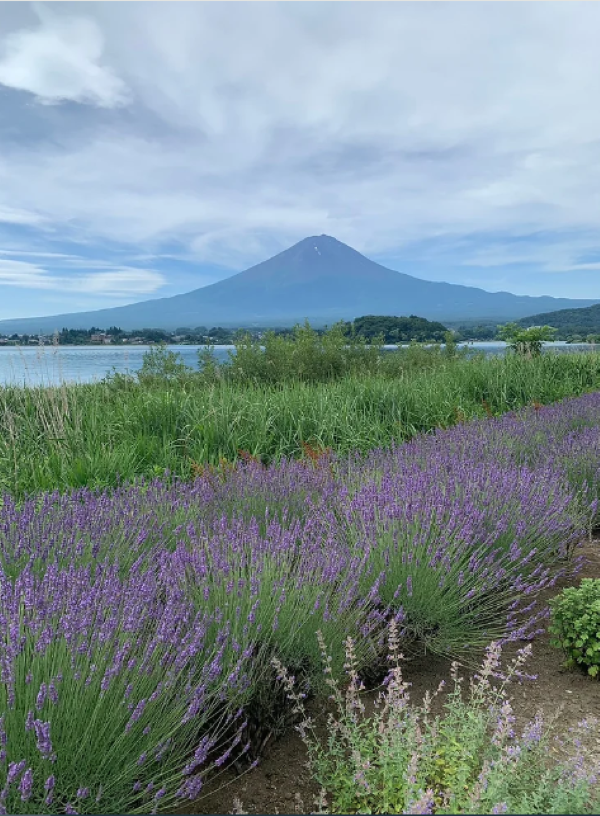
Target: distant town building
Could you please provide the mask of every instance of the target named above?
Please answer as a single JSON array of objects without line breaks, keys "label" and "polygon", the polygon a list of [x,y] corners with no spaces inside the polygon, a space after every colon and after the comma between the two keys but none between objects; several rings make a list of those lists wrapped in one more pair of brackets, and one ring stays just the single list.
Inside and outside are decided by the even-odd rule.
[{"label": "distant town building", "polygon": [[91,343],[95,343],[108,344],[112,342],[112,338],[105,333],[101,332],[102,333],[93,333],[90,338]]}]

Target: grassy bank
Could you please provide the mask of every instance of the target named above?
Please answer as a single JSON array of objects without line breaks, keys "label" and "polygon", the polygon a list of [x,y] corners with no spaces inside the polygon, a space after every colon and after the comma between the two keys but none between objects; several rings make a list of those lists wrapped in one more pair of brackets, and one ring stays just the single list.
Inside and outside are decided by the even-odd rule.
[{"label": "grassy bank", "polygon": [[303,441],[341,453],[383,447],[437,427],[446,427],[468,418],[497,415],[536,401],[545,404],[600,388],[600,354],[584,353],[575,355],[547,354],[531,361],[513,356],[489,359],[438,359],[434,366],[403,367],[391,357],[381,373],[348,374],[325,383],[289,382],[269,384],[242,383],[223,379],[210,384],[198,377],[168,379],[152,377],[142,383],[118,378],[93,385],[66,385],[54,388],[4,388],[0,390],[0,490],[17,496],[40,490],[89,485],[108,486],[139,475],[159,475],[166,469],[183,478],[192,477],[198,465],[236,459],[243,449],[267,462],[302,455]]}]

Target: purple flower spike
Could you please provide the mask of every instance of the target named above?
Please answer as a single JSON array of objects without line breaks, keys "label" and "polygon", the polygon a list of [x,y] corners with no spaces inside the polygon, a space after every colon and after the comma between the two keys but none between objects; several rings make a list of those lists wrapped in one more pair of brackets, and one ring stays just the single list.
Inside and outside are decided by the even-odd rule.
[{"label": "purple flower spike", "polygon": [[31,796],[33,787],[33,772],[31,768],[28,768],[23,775],[20,782],[19,789],[21,796],[21,801],[28,801]]}]

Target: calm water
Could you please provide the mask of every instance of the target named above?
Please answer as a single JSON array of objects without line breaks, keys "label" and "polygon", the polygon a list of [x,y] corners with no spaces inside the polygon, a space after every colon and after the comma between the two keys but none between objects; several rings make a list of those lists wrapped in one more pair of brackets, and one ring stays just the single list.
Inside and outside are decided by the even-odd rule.
[{"label": "calm water", "polygon": [[[141,368],[144,355],[151,346],[108,346],[14,347],[0,347],[0,384],[37,385],[41,384],[48,385],[64,382],[93,382],[101,379],[114,369],[121,373],[134,373]],[[197,345],[184,346],[170,346],[172,350],[180,353],[187,366],[197,369],[197,350],[205,347]],[[503,342],[481,342],[468,345],[472,348],[491,354],[503,354],[506,347]],[[559,341],[545,345],[564,351],[588,350],[592,347],[586,344],[569,345]],[[233,346],[215,347],[215,355],[219,361],[228,359],[227,350],[234,350]]]}]

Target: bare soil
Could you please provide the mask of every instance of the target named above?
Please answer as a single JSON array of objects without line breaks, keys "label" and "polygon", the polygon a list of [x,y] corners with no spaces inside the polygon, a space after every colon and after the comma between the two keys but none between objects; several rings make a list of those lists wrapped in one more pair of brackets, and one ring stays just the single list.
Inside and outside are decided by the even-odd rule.
[{"label": "bare soil", "polygon": [[[309,776],[306,750],[297,733],[292,730],[275,742],[268,745],[257,768],[240,774],[230,769],[208,783],[201,799],[193,805],[182,808],[180,814],[230,814],[236,812],[234,801],[241,803],[244,812],[251,814],[285,814],[314,812],[318,789]],[[565,732],[586,716],[593,715],[600,718],[600,682],[577,670],[569,671],[562,667],[563,657],[560,651],[550,646],[550,636],[546,633],[537,637],[533,644],[533,653],[525,667],[525,672],[539,676],[536,681],[512,685],[509,692],[515,710],[517,730],[531,720],[540,709],[549,719],[561,711],[556,724],[557,731]],[[403,673],[406,680],[411,683],[410,695],[414,702],[420,703],[426,691],[434,691],[442,679],[449,680],[450,661],[428,655],[416,657],[406,662]],[[564,581],[541,599],[546,602],[567,585],[578,585],[582,577],[600,578],[600,539],[585,545],[586,565],[575,581]],[[311,714],[317,722],[325,720],[325,704],[312,704]],[[600,733],[592,735],[587,749],[600,757]],[[516,644],[503,650],[503,662],[511,658],[522,644]]]}]

